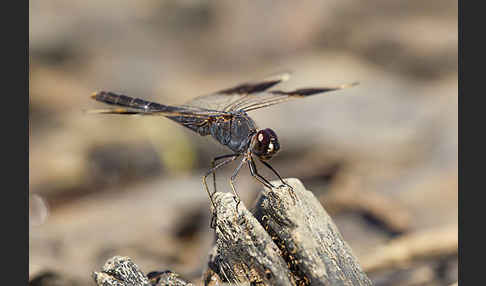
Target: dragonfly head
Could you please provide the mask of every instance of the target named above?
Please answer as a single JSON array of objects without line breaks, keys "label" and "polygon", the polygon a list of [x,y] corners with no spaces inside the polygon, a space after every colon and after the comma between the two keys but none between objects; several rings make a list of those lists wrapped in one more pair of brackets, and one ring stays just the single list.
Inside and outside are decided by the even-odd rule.
[{"label": "dragonfly head", "polygon": [[253,137],[251,141],[251,149],[252,153],[259,157],[260,159],[265,160],[269,160],[278,152],[280,147],[276,133],[272,129],[266,128],[268,129],[259,130]]}]

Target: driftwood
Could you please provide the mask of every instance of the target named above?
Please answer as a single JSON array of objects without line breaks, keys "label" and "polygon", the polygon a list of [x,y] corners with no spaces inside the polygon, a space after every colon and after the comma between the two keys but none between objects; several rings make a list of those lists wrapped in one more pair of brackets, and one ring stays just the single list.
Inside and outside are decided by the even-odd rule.
[{"label": "driftwood", "polygon": [[151,272],[146,275],[141,271],[137,265],[132,262],[129,257],[115,256],[107,261],[103,267],[101,272],[93,272],[93,278],[98,286],[155,286],[160,285],[183,286],[192,286],[193,284],[187,282],[180,278],[177,274],[170,271],[156,272]]},{"label": "driftwood", "polygon": [[[216,206],[216,245],[211,254],[204,280],[207,285],[217,280],[237,284],[244,282],[267,285],[371,285],[371,282],[361,268],[356,258],[333,222],[320,203],[311,192],[306,190],[298,179],[288,179],[288,183],[293,189],[284,186],[272,189],[265,189],[261,194],[253,211],[249,212],[241,202],[237,207],[232,195],[227,193],[216,193],[214,197]],[[272,184],[278,185],[279,181]]]},{"label": "driftwood", "polygon": [[[249,211],[241,201],[238,205],[231,193],[215,193],[214,197],[216,218],[216,243],[209,255],[209,262],[203,277],[204,285],[372,285],[370,281],[330,217],[311,192],[306,190],[298,179],[288,179],[287,183],[293,187],[283,186],[272,189],[265,189],[261,194],[253,210]],[[114,257],[107,262],[101,272],[94,272],[93,277],[98,285],[108,286],[115,285],[191,285],[171,272],[154,272],[144,275],[128,257]],[[279,185],[277,181],[273,185]]]}]

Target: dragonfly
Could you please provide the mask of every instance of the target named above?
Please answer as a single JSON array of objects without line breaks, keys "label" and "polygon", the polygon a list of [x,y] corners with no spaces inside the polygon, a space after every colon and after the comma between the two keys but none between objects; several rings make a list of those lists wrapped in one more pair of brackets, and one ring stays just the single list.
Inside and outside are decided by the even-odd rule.
[{"label": "dragonfly", "polygon": [[[203,184],[213,208],[213,215],[216,208],[213,197],[216,192],[216,170],[242,157],[229,180],[231,188],[238,206],[240,199],[235,186],[235,180],[241,168],[245,165],[249,166],[250,173],[254,178],[269,189],[276,187],[258,172],[255,161],[259,161],[276,175],[282,184],[291,188],[268,162],[280,149],[279,141],[275,132],[270,128],[260,129],[248,114],[248,112],[268,107],[295,99],[300,99],[350,87],[358,84],[357,82],[335,86],[322,87],[302,88],[289,91],[276,90],[272,88],[290,78],[290,73],[284,72],[267,77],[260,80],[241,83],[229,88],[197,97],[182,105],[166,105],[109,91],[94,92],[91,96],[94,100],[118,107],[107,109],[99,109],[91,110],[92,113],[105,114],[162,116],[178,123],[202,136],[210,136],[223,145],[230,149],[231,153],[215,157],[211,162],[211,167],[202,178]],[[207,177],[213,174],[213,192],[210,192],[207,182]]]}]

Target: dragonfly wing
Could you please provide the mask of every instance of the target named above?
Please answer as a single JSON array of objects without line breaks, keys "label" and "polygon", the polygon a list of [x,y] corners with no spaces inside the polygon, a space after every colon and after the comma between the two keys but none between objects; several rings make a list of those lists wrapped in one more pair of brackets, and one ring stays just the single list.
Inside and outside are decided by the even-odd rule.
[{"label": "dragonfly wing", "polygon": [[238,110],[234,107],[236,106],[247,97],[254,94],[261,93],[280,83],[289,79],[291,73],[285,72],[270,76],[258,81],[242,83],[232,87],[215,92],[210,94],[197,97],[183,105],[184,107],[202,108],[212,110],[222,111],[229,112],[227,111]]},{"label": "dragonfly wing", "polygon": [[310,96],[351,87],[356,85],[359,83],[354,83],[331,87],[313,88],[304,88],[298,89],[291,91],[286,91],[274,90],[253,95],[248,96],[243,100],[239,102],[237,107],[242,110],[246,112],[266,107],[288,101],[293,99],[304,98]]}]

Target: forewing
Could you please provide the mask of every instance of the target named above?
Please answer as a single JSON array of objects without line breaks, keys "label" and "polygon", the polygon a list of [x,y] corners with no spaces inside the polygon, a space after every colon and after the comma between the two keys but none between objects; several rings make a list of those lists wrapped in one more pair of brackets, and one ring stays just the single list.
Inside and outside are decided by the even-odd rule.
[{"label": "forewing", "polygon": [[246,112],[261,108],[267,107],[273,105],[288,101],[293,99],[304,98],[310,96],[324,93],[350,87],[359,84],[355,82],[355,83],[341,85],[332,87],[312,88],[303,88],[291,91],[286,91],[274,90],[256,94],[251,95],[246,97],[237,104],[236,108],[242,110]]},{"label": "forewing", "polygon": [[265,79],[258,81],[242,83],[230,88],[225,89],[214,93],[197,97],[183,105],[184,107],[201,108],[226,112],[236,110],[235,106],[237,106],[239,102],[243,101],[248,97],[252,95],[261,93],[278,84],[289,79],[291,73],[285,72],[266,77]]}]

